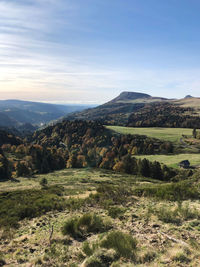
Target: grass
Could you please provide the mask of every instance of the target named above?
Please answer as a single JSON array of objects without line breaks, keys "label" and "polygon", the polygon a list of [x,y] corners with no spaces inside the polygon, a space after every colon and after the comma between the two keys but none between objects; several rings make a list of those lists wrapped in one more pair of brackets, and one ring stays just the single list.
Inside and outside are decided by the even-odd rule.
[{"label": "grass", "polygon": [[[187,256],[190,260],[190,266],[198,266],[200,258],[199,251],[200,230],[199,215],[200,206],[199,199],[199,174],[195,174],[195,180],[192,176],[189,180],[176,183],[166,183],[150,179],[105,170],[91,169],[69,169],[58,171],[45,175],[38,175],[33,178],[19,178],[19,182],[10,182],[0,183],[0,211],[1,219],[9,220],[9,216],[15,218],[19,215],[19,227],[15,229],[0,230],[0,249],[4,260],[8,266],[28,265],[55,266],[61,266],[65,263],[67,267],[80,266],[129,266],[158,266],[161,260],[165,266],[169,266],[169,258],[175,267],[180,261],[183,266],[188,266],[187,259],[177,253],[184,251],[180,244],[180,249],[173,256],[168,257],[168,251],[173,250],[175,243],[168,238],[168,236],[187,243],[191,252]],[[43,177],[48,181],[47,186],[41,188],[40,182]],[[66,231],[67,235],[63,235],[61,230],[67,223]],[[183,206],[179,205],[180,199],[184,199]],[[57,203],[62,204],[61,209],[57,209]],[[58,187],[63,189],[61,191],[53,190]],[[53,232],[50,243],[50,235],[53,228]],[[149,206],[153,209],[150,214]],[[146,217],[148,212],[150,216]]]},{"label": "grass", "polygon": [[190,206],[189,203],[186,203],[182,204],[182,202],[178,202],[177,206],[170,207],[167,205],[166,204],[161,206],[158,208],[156,208],[152,209],[152,211],[158,218],[160,220],[166,223],[171,223],[179,225],[181,223],[191,219],[199,219],[200,217],[200,212],[196,209]]},{"label": "grass", "polygon": [[165,141],[169,141],[175,143],[179,143],[181,138],[182,138],[182,135],[192,136],[192,129],[182,128],[165,128],[155,127],[141,128],[131,127],[111,126],[107,126],[108,129],[115,131],[121,134],[132,134],[145,135],[149,137],[160,139]]},{"label": "grass", "polygon": [[200,165],[200,154],[191,154],[187,153],[185,154],[167,155],[142,155],[136,156],[134,157],[142,159],[144,158],[148,159],[150,161],[157,161],[166,165],[170,167],[177,168],[179,168],[178,163],[184,160],[189,160],[191,165],[193,166],[198,165]]},{"label": "grass", "polygon": [[41,189],[40,181],[44,178],[48,181],[48,186],[57,185],[64,186],[66,195],[75,195],[94,190],[100,183],[105,182],[111,182],[113,179],[115,183],[121,183],[121,180],[128,183],[133,183],[138,177],[132,175],[117,173],[110,171],[101,169],[87,168],[80,169],[66,169],[58,171],[43,175],[37,175],[33,178],[25,178],[21,177],[17,178],[17,181],[10,181],[0,182],[0,192],[16,190],[35,189]]},{"label": "grass", "polygon": [[198,187],[187,181],[179,181],[181,182],[156,185],[145,185],[139,186],[135,189],[134,193],[139,196],[143,196],[152,197],[162,200],[166,200],[177,201],[191,199],[199,199],[200,195],[200,191]]}]

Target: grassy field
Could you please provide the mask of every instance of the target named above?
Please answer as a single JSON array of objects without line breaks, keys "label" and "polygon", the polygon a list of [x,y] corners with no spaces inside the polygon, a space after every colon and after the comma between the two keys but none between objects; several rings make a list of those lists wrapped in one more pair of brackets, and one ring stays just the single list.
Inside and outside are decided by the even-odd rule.
[{"label": "grassy field", "polygon": [[182,135],[192,136],[192,129],[182,128],[139,128],[131,127],[111,126],[107,126],[108,129],[115,131],[122,134],[135,134],[144,135],[155,138],[160,139],[166,141],[170,141],[174,143],[178,143],[182,137]]},{"label": "grassy field", "polygon": [[200,154],[189,154],[185,153],[187,154],[168,155],[140,155],[135,157],[143,159],[144,158],[145,158],[151,161],[158,161],[165,164],[166,165],[170,167],[179,168],[178,163],[184,160],[189,160],[191,165],[193,166],[200,165]]}]

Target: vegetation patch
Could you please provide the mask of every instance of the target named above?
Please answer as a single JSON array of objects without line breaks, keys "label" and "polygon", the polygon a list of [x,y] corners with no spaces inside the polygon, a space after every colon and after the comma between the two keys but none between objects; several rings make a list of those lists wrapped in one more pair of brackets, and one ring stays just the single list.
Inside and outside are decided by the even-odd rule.
[{"label": "vegetation patch", "polygon": [[111,249],[106,249],[100,248],[102,249],[98,249],[93,255],[86,259],[84,263],[83,264],[84,267],[107,267],[111,266],[112,262],[116,260],[118,258],[115,250]]},{"label": "vegetation patch", "polygon": [[108,215],[114,219],[115,219],[123,215],[126,210],[125,208],[120,208],[122,207],[114,206],[116,207],[112,207],[108,208]]},{"label": "vegetation patch", "polygon": [[115,231],[108,233],[106,237],[102,240],[100,246],[109,249],[114,249],[117,253],[119,257],[123,257],[127,259],[132,259],[132,260],[136,259],[137,241],[137,240],[130,235],[119,231]]},{"label": "vegetation patch", "polygon": [[178,202],[177,206],[175,207],[171,207],[165,204],[158,208],[151,209],[151,212],[155,214],[158,218],[160,220],[166,223],[171,223],[176,224],[178,225],[187,220],[194,219],[199,219],[200,217],[200,212],[196,209],[189,206],[189,203],[182,204],[182,202]]},{"label": "vegetation patch", "polygon": [[134,194],[141,196],[154,197],[158,199],[161,199],[175,201],[191,199],[199,199],[200,194],[199,189],[198,187],[187,181],[183,181],[175,183],[161,184],[144,186],[140,186],[134,190]]},{"label": "vegetation patch", "polygon": [[87,213],[79,217],[75,217],[68,219],[62,228],[62,234],[65,235],[69,235],[74,238],[82,238],[91,233],[100,233],[106,231],[111,228],[111,224],[107,221],[107,222],[97,215],[92,213]]},{"label": "vegetation patch", "polygon": [[64,207],[64,201],[62,197],[63,188],[59,186],[54,186],[40,190],[22,190],[10,192],[5,192],[0,194],[0,227],[17,227],[20,220],[27,218],[31,218],[39,216],[49,211],[54,210],[62,210]]}]

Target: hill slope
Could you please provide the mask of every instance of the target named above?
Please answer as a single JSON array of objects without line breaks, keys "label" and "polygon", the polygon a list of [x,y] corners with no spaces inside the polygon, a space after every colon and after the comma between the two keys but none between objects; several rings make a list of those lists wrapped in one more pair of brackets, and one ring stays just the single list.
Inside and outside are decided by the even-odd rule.
[{"label": "hill slope", "polygon": [[95,108],[86,110],[72,114],[66,118],[70,120],[76,119],[87,120],[97,120],[101,122],[106,125],[114,125],[136,127],[169,127],[196,128],[200,128],[200,98],[191,97],[187,97],[179,100],[162,98],[160,97],[153,97],[147,94],[140,93],[134,92],[122,92],[119,96],[108,102]]},{"label": "hill slope", "polygon": [[71,114],[65,117],[70,120],[76,119],[91,120],[98,120],[104,123],[104,124],[125,125],[128,123],[128,119],[131,114],[139,110],[149,103],[154,103],[166,101],[168,99],[156,97],[149,96],[151,95],[135,92],[130,92],[124,91],[126,92],[122,92],[119,96],[108,102],[95,108],[84,110],[84,111]]}]

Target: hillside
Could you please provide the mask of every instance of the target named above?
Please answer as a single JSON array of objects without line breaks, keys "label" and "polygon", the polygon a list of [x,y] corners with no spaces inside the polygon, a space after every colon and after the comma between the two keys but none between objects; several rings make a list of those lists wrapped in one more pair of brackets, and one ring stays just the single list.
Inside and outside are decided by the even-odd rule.
[{"label": "hillside", "polygon": [[200,98],[188,97],[188,96],[182,99],[176,100],[172,99],[168,99],[160,97],[153,97],[147,94],[140,93],[134,92],[122,92],[119,96],[108,102],[95,108],[84,110],[84,111],[71,114],[65,118],[72,120],[76,119],[87,120],[97,120],[101,122],[106,125],[114,125],[134,127],[165,127],[200,128]]},{"label": "hillside", "polygon": [[198,113],[198,110],[193,108],[188,105],[180,105],[180,103],[185,103],[185,102],[178,101],[176,102],[170,102],[160,103],[148,104],[143,107],[138,111],[133,113],[129,116],[127,126],[132,127],[159,127],[192,128],[200,128],[200,117]]},{"label": "hillside", "polygon": [[19,124],[17,121],[11,118],[6,114],[4,112],[0,112],[0,127],[17,127]]},{"label": "hillside", "polygon": [[66,119],[72,120],[76,119],[81,120],[98,120],[105,124],[124,125],[126,125],[129,117],[132,113],[137,111],[144,107],[147,103],[151,103],[163,101],[167,100],[163,98],[153,97],[147,94],[140,93],[134,92],[128,92],[124,91],[126,92],[122,92],[119,96],[108,102],[104,104],[94,108],[85,110],[81,112],[74,113],[68,116],[66,116]]}]

